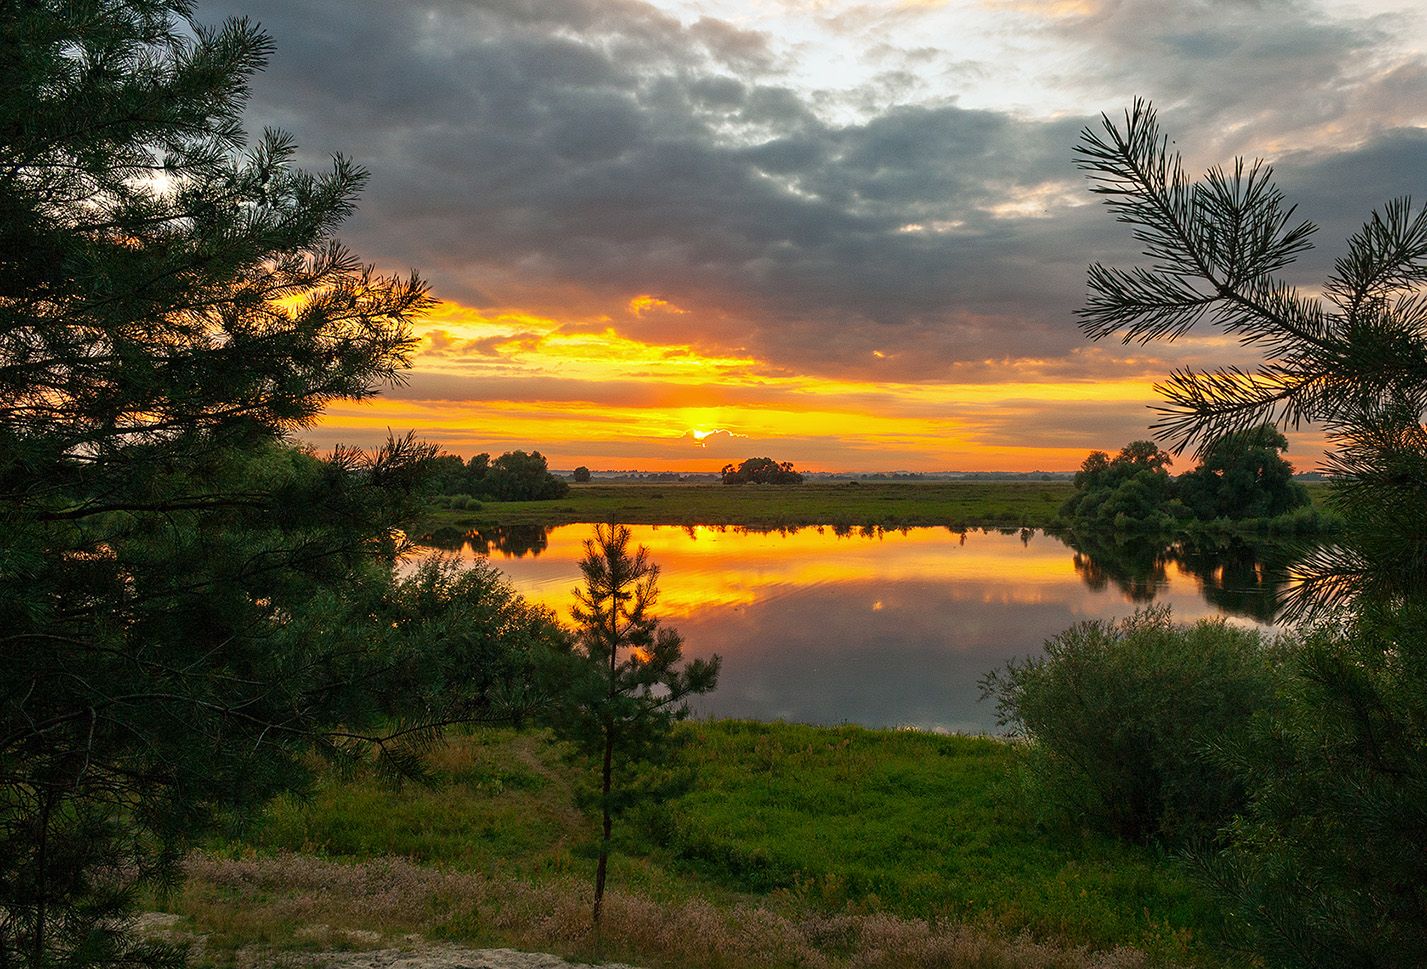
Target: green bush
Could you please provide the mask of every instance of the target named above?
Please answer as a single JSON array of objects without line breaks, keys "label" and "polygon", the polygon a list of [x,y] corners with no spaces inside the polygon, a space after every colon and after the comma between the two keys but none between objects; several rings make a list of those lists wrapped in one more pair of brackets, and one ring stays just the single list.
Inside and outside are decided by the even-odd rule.
[{"label": "green bush", "polygon": [[1043,656],[1013,662],[982,680],[983,697],[996,697],[1000,722],[1030,740],[1031,787],[1051,809],[1133,840],[1161,839],[1174,845],[1214,839],[1245,802],[1244,786],[1212,748],[1243,733],[1253,715],[1274,705],[1276,675],[1271,651],[1255,631],[1230,626],[1221,620],[1204,620],[1192,626],[1176,625],[1168,608],[1150,608],[1118,622],[1081,622],[1048,641]]},{"label": "green bush", "polygon": [[1232,844],[1199,859],[1242,946],[1254,950],[1269,966],[1370,967],[1392,969],[1427,965],[1427,603],[1407,600],[1389,609],[1368,607],[1334,622],[1322,622],[1302,633],[1287,653],[1283,705],[1274,717],[1258,718],[1238,741],[1225,747],[1224,762],[1245,778],[1252,796],[1232,827]]}]

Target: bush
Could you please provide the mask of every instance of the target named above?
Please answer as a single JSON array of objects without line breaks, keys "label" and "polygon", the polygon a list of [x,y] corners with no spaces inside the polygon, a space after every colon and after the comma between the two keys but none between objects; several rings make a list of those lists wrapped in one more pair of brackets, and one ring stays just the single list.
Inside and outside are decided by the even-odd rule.
[{"label": "bush", "polygon": [[1046,642],[1044,655],[1012,663],[982,680],[983,697],[996,697],[1000,722],[1029,738],[1033,785],[1051,808],[1133,840],[1159,839],[1177,845],[1214,838],[1246,801],[1243,785],[1212,751],[1213,746],[1243,734],[1253,715],[1274,705],[1276,675],[1271,652],[1255,631],[1231,627],[1221,620],[1204,620],[1192,626],[1175,625],[1168,608],[1150,608],[1118,622],[1082,622]]},{"label": "bush", "polygon": [[1230,848],[1200,858],[1204,873],[1218,890],[1230,926],[1241,934],[1236,943],[1252,949],[1270,966],[1416,967],[1427,964],[1427,705],[1427,604],[1408,600],[1393,609],[1366,608],[1338,622],[1322,622],[1301,634],[1286,657],[1285,700],[1276,717],[1256,719],[1247,733],[1226,749],[1225,762],[1246,778],[1252,797],[1233,826]]}]

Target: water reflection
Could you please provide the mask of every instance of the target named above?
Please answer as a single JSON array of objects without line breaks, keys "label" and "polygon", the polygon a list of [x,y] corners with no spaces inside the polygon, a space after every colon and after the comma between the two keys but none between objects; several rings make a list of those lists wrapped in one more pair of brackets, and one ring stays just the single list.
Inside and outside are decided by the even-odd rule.
[{"label": "water reflection", "polygon": [[[978,702],[977,679],[1011,658],[1039,651],[1046,639],[1082,619],[1120,617],[1149,602],[1168,603],[1182,620],[1225,614],[1242,623],[1266,625],[1274,615],[1294,554],[1284,547],[1246,542],[1153,544],[1051,536],[1024,529],[963,533],[927,528],[901,530],[812,528],[759,531],[732,528],[631,526],[635,541],[645,545],[661,568],[659,616],[683,633],[690,656],[724,656],[719,690],[696,703],[700,714],[965,731],[994,731],[994,709]],[[523,594],[568,616],[589,525],[544,529],[489,529],[439,541],[449,554],[490,556]]]},{"label": "water reflection", "polygon": [[421,545],[439,550],[478,556],[489,556],[493,551],[507,557],[537,556],[547,548],[549,528],[536,524],[520,524],[511,526],[493,525],[479,527],[463,532],[448,526],[420,538]]},{"label": "water reflection", "polygon": [[1075,551],[1074,567],[1089,587],[1098,591],[1112,585],[1132,602],[1151,603],[1168,581],[1170,567],[1196,580],[1206,601],[1227,614],[1269,623],[1280,613],[1293,566],[1307,554],[1300,544],[1248,539],[1237,536],[1209,536],[1185,537],[1169,543],[1143,535],[1105,535],[1070,533],[1060,538]]}]

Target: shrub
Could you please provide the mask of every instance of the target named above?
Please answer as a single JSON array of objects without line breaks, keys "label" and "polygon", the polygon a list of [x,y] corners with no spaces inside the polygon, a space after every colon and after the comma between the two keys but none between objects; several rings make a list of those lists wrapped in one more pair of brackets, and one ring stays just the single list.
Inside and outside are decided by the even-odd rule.
[{"label": "shrub", "polygon": [[1158,838],[1177,845],[1214,837],[1246,801],[1243,785],[1211,750],[1214,745],[1242,734],[1254,714],[1274,704],[1275,675],[1271,653],[1257,632],[1230,626],[1221,620],[1203,620],[1190,627],[1174,624],[1169,608],[1149,608],[1121,621],[1080,623],[1046,642],[1044,655],[1014,662],[982,679],[983,697],[996,697],[1000,722],[1029,738],[1033,787],[1049,806],[1133,840]]},{"label": "shrub", "polygon": [[1231,846],[1199,858],[1204,873],[1217,890],[1238,944],[1252,949],[1268,966],[1368,966],[1392,969],[1427,965],[1427,695],[1427,604],[1408,600],[1391,609],[1370,608],[1305,630],[1286,654],[1285,701],[1275,717],[1257,719],[1236,742],[1225,747],[1224,761],[1245,778],[1252,796],[1233,826]]}]

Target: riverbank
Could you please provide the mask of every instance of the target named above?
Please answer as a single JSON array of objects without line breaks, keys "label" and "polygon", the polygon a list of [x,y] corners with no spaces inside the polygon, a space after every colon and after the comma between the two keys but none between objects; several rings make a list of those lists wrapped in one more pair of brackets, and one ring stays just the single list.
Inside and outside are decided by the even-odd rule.
[{"label": "riverbank", "polygon": [[658,483],[576,484],[565,498],[548,501],[512,502],[475,502],[480,507],[433,507],[430,528],[466,528],[479,526],[552,525],[612,521],[628,524],[692,525],[734,525],[762,528],[817,526],[880,527],[948,526],[953,527],[1051,527],[1058,510],[1074,490],[1066,481],[936,481],[928,482],[836,482],[778,486]]},{"label": "riverbank", "polygon": [[436,945],[540,950],[583,961],[613,959],[641,966],[698,969],[758,967],[1064,966],[1225,965],[1213,942],[1215,914],[1172,858],[1086,831],[1051,831],[1019,794],[1017,746],[988,738],[709,720],[682,726],[689,743],[675,767],[690,770],[695,786],[685,795],[627,816],[619,824],[602,937],[594,940],[588,923],[594,827],[573,805],[586,774],[543,734],[493,730],[457,735],[433,756],[433,785],[390,790],[371,776],[322,773],[310,802],[282,801],[247,838],[213,843],[189,862],[185,884],[164,906],[180,920],[168,929],[202,936],[210,965],[239,965],[260,951],[300,957],[342,949],[373,952]]},{"label": "riverbank", "polygon": [[[1053,529],[1067,526],[1058,512],[1075,490],[1070,481],[976,480],[878,482],[848,481],[776,486],[662,483],[576,484],[565,498],[546,501],[496,502],[446,496],[435,500],[424,528],[431,533],[489,527],[547,526],[614,521],[624,524],[679,525],[735,525],[759,530],[817,526],[891,529],[912,527]],[[1315,507],[1323,511],[1328,485],[1318,482],[1307,486]],[[1226,523],[1190,523],[1195,531],[1234,529]]]}]

